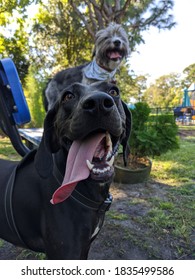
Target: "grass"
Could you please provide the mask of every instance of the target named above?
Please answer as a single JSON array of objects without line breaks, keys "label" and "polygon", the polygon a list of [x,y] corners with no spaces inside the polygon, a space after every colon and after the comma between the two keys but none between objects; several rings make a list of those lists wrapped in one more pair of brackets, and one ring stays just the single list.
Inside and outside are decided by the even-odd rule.
[{"label": "grass", "polygon": [[153,159],[153,166],[151,175],[153,179],[157,180],[160,182],[174,186],[181,186],[185,183],[187,183],[195,181],[195,158],[194,154],[195,146],[195,137],[190,137],[189,139],[180,141],[180,149],[173,151],[168,152],[158,158]]},{"label": "grass", "polygon": [[[133,228],[126,229],[130,240],[140,247],[145,249],[150,253],[152,257],[161,259],[162,256],[160,250],[163,250],[162,245],[156,245],[162,240],[172,248],[174,258],[184,258],[190,256],[191,259],[195,258],[195,173],[195,137],[189,136],[184,139],[186,140],[180,139],[180,148],[177,150],[168,152],[152,160],[153,162],[151,177],[147,187],[139,193],[139,197],[131,197],[129,204],[130,209],[127,211],[134,214],[129,217],[135,224],[134,228]],[[155,184],[157,185],[157,195],[150,192],[150,185]],[[113,220],[121,214],[116,212],[110,216]],[[140,228],[139,232],[134,231],[134,229]],[[139,214],[143,212],[145,214]]]},{"label": "grass", "polygon": [[11,144],[9,139],[6,137],[2,137],[0,133],[0,158],[3,159],[16,160],[20,160],[21,158],[16,152]]},{"label": "grass", "polygon": [[33,259],[38,260],[45,260],[46,258],[46,257],[44,253],[38,253],[31,251],[27,249],[25,249],[18,255],[17,259],[20,260],[24,259],[35,260]]},{"label": "grass", "polygon": [[125,213],[120,213],[116,211],[111,210],[107,213],[107,217],[115,220],[121,220],[119,221],[127,220],[129,218],[128,215],[124,214]]},{"label": "grass", "polygon": [[195,125],[179,125],[179,130],[195,130]]},{"label": "grass", "polygon": [[[174,239],[183,240],[183,244],[185,243],[186,250],[193,255],[194,241],[192,241],[192,234],[195,227],[195,152],[195,137],[190,136],[184,140],[180,140],[180,150],[169,152],[153,160],[153,165],[151,178],[154,180],[166,185],[171,189],[167,189],[166,201],[159,198],[150,199],[150,209],[146,217],[142,218],[142,224],[148,223],[149,226],[152,232],[160,235],[165,234],[171,234]],[[178,246],[178,253],[183,254],[183,246]]]}]

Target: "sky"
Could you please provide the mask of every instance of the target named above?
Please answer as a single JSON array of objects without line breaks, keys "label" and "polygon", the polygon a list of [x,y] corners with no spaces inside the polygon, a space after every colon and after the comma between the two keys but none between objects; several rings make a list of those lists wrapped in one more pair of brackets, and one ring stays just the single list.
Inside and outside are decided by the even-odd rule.
[{"label": "sky", "polygon": [[174,27],[170,30],[161,30],[160,32],[154,28],[149,31],[144,33],[144,37],[145,43],[137,47],[137,52],[132,53],[129,59],[130,61],[131,68],[135,73],[137,75],[146,74],[150,75],[149,81],[152,82],[157,78],[163,75],[169,74],[173,72],[182,73],[184,69],[195,62],[195,36],[194,38],[195,30],[195,0],[175,0],[174,10],[173,8],[174,19],[177,23],[176,27]]}]

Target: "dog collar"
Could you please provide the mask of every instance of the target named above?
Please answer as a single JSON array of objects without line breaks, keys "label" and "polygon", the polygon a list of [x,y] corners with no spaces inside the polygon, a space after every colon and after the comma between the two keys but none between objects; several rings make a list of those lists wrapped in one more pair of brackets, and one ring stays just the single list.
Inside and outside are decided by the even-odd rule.
[{"label": "dog collar", "polygon": [[113,80],[114,77],[116,72],[116,68],[114,71],[110,72],[106,70],[101,67],[96,63],[95,58],[92,62],[87,65],[84,69],[84,74],[86,78],[90,79],[99,80],[97,81]]}]

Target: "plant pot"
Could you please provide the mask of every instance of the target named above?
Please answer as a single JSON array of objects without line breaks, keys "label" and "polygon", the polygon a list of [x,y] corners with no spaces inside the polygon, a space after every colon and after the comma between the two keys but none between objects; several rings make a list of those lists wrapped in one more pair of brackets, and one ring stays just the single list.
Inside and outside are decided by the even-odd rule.
[{"label": "plant pot", "polygon": [[128,167],[123,167],[117,164],[115,164],[115,171],[114,182],[125,184],[134,184],[146,182],[148,179],[151,171],[152,163],[150,159],[148,159],[149,165],[143,165],[143,167],[136,169],[131,169]]}]

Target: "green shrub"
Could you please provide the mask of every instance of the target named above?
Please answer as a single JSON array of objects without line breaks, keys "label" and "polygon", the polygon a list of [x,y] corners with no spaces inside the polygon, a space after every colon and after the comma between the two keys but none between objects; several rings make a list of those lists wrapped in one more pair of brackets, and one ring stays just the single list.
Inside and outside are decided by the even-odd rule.
[{"label": "green shrub", "polygon": [[43,89],[45,86],[45,81],[40,80],[40,79],[36,74],[36,70],[32,68],[34,67],[29,67],[29,71],[25,81],[26,81],[26,83],[24,89],[25,94],[29,108],[31,116],[31,121],[28,125],[28,127],[41,127],[43,126],[43,122],[45,115],[45,111],[43,106],[42,97],[42,93]]},{"label": "green shrub", "polygon": [[132,110],[132,131],[130,139],[130,144],[131,154],[136,161],[136,157],[141,157],[146,156],[151,157],[158,156],[165,153],[169,150],[171,150],[179,148],[177,133],[178,133],[178,128],[175,123],[174,116],[164,114],[155,116],[155,118],[149,118],[150,113],[150,109],[147,103],[141,102],[135,104],[135,109]]}]

